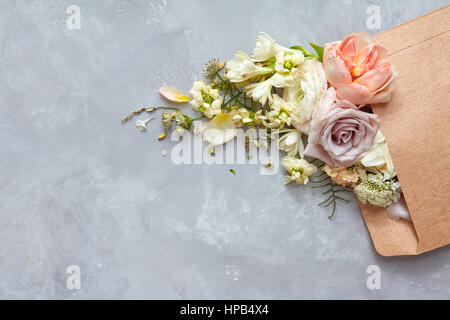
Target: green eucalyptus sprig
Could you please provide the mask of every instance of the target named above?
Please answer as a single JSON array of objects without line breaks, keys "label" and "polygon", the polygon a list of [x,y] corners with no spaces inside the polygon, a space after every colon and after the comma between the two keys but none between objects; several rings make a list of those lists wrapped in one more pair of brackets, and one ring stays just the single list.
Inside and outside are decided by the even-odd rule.
[{"label": "green eucalyptus sprig", "polygon": [[[353,190],[351,188],[343,187],[339,185],[332,181],[330,177],[326,172],[322,170],[319,174],[311,177],[310,182],[316,185],[311,186],[314,189],[326,189],[321,193],[327,198],[317,205],[323,207],[328,207],[332,206],[332,210],[331,215],[327,218],[331,219],[334,215],[336,211],[338,202],[339,201],[348,203],[352,201],[343,197],[342,198],[342,193],[351,192],[352,194]],[[311,162],[319,161],[320,160],[316,160]],[[319,166],[323,166],[323,164]]]}]

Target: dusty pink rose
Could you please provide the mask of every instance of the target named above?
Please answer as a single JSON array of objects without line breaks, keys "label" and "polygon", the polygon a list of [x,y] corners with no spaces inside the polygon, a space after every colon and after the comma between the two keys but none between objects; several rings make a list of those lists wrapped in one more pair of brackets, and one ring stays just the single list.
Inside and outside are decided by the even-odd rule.
[{"label": "dusty pink rose", "polygon": [[379,126],[379,121],[377,116],[373,114],[361,111],[354,105],[348,101],[343,100],[339,100],[327,110],[312,125],[308,139],[308,144],[304,153],[305,155],[322,160],[332,168],[350,166],[363,157],[365,153],[371,148]]},{"label": "dusty pink rose", "polygon": [[374,43],[368,33],[362,32],[347,36],[343,41],[330,43],[325,46],[324,53],[323,63],[328,82],[336,89],[337,98],[343,100],[347,100],[360,107],[367,104],[381,103],[389,101],[394,87],[394,72],[390,62],[386,58],[386,50],[382,47]]}]

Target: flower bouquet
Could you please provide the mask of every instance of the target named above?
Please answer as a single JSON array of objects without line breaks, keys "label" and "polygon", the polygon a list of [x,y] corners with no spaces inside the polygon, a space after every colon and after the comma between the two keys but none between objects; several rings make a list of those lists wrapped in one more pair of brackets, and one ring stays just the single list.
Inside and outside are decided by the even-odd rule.
[{"label": "flower bouquet", "polygon": [[[401,200],[401,188],[383,135],[379,128],[379,118],[371,112],[370,105],[389,101],[394,89],[395,72],[383,47],[373,42],[368,33],[355,33],[342,40],[327,44],[323,47],[311,43],[314,53],[298,45],[283,47],[265,32],[257,35],[255,47],[251,57],[239,50],[231,61],[223,62],[212,58],[203,69],[206,80],[195,81],[190,92],[192,99],[169,86],[162,86],[160,93],[170,101],[181,103],[188,102],[199,115],[193,118],[177,107],[157,107],[141,108],[121,121],[126,122],[133,116],[162,109],[161,119],[165,130],[158,138],[162,140],[175,122],[177,134],[183,135],[186,130],[191,130],[200,135],[209,146],[219,146],[234,139],[238,128],[257,128],[266,132],[266,139],[256,139],[251,135],[246,135],[245,143],[255,145],[260,148],[267,148],[268,144],[275,143],[279,150],[286,153],[280,162],[287,173],[285,183],[314,184],[313,188],[321,189],[325,199],[319,205],[332,208],[330,217],[334,215],[338,201],[350,201],[342,194],[353,191],[362,203],[391,208],[388,212],[392,217],[410,219],[405,203]],[[137,120],[136,126],[143,131],[150,120]],[[205,118],[207,123],[201,129],[192,123]]]}]

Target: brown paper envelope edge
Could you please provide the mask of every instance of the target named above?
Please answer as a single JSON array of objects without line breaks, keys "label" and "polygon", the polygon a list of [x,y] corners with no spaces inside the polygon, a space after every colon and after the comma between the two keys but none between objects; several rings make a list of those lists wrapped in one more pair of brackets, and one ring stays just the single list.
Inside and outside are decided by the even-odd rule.
[{"label": "brown paper envelope edge", "polygon": [[[446,163],[450,157],[449,151],[450,145],[448,130],[450,119],[449,113],[450,69],[448,58],[450,51],[449,25],[450,21],[450,5],[373,36],[375,40],[389,51],[389,57],[399,74],[396,80],[396,91],[391,101],[385,104],[373,105],[372,109],[381,119],[381,129],[386,139],[412,218],[412,223],[404,220],[394,220],[387,217],[385,209],[360,203],[361,211],[377,252],[384,256],[414,255],[446,245],[450,243],[450,214],[445,202],[450,192],[447,175],[449,167]],[[411,130],[422,128],[421,133],[415,132],[411,137]],[[433,133],[436,127],[437,132],[428,136],[426,128]],[[427,116],[423,114],[421,108],[428,111]],[[432,165],[436,165],[433,171],[427,169]],[[408,162],[408,153],[414,155]],[[420,169],[426,170],[418,177]],[[410,120],[419,116],[415,121]]]}]

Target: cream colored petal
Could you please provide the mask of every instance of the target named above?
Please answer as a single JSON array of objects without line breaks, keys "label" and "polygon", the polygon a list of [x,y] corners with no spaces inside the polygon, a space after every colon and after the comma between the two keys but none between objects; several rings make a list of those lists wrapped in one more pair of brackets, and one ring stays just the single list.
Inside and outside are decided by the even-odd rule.
[{"label": "cream colored petal", "polygon": [[203,130],[203,140],[210,145],[215,146],[221,145],[226,143],[231,140],[236,136],[237,132],[236,126],[235,126],[232,115],[225,113],[220,113],[211,120],[207,122]]},{"label": "cream colored petal", "polygon": [[187,102],[191,99],[185,95],[181,93],[173,87],[171,86],[167,86],[167,85],[160,88],[159,91],[161,95],[170,101],[175,102]]}]

